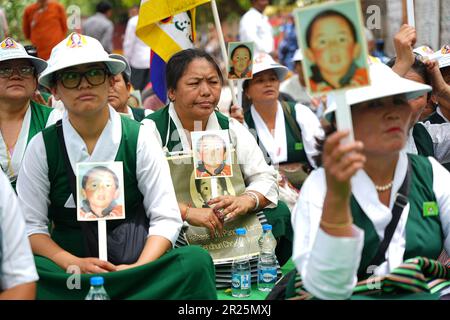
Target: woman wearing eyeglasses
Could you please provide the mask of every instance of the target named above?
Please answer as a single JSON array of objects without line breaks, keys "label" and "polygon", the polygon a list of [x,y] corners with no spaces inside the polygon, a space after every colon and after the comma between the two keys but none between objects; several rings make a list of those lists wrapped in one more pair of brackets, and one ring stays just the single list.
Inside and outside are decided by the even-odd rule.
[{"label": "woman wearing eyeglasses", "polygon": [[[108,94],[114,80],[113,76],[124,71],[125,65],[122,61],[111,59],[97,40],[80,34],[81,40],[74,46],[71,35],[53,49],[48,66],[39,79],[40,83],[50,89],[55,99],[62,100],[66,109],[62,120],[45,130],[31,141],[17,184],[18,195],[27,222],[27,231],[34,255],[40,279],[38,283],[37,299],[83,299],[89,288],[89,274],[103,273],[108,293],[112,299],[216,299],[214,283],[214,267],[208,253],[199,247],[189,247],[171,250],[178,236],[182,223],[166,160],[156,140],[148,129],[128,117],[121,117],[108,103]],[[125,192],[125,220],[107,221],[108,261],[98,260],[97,222],[77,222],[75,170],[78,162],[109,162],[122,161]],[[81,272],[82,290],[70,290],[67,270]]]},{"label": "woman wearing eyeglasses", "polygon": [[47,64],[44,60],[30,56],[26,51],[23,46],[11,38],[6,38],[0,45],[0,165],[2,170],[8,177],[13,187],[15,188],[16,181],[26,147],[32,137],[47,126],[52,124],[61,117],[60,112],[41,105],[31,100],[37,88],[37,76],[46,68]]}]

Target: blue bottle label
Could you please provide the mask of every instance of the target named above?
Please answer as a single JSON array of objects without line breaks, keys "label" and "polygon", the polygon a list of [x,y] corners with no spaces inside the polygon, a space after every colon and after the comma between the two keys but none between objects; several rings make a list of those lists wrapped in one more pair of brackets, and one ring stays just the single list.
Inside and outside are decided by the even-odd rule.
[{"label": "blue bottle label", "polygon": [[258,271],[259,282],[268,283],[272,283],[276,282],[277,276],[277,272],[276,268],[268,267],[266,268],[260,268]]},{"label": "blue bottle label", "polygon": [[232,287],[236,289],[240,289],[242,290],[249,289],[250,287],[250,275],[248,274],[233,274],[232,279]]},{"label": "blue bottle label", "polygon": [[240,275],[238,274],[233,274],[232,277],[232,287],[238,289],[240,288],[241,281],[240,279]]}]

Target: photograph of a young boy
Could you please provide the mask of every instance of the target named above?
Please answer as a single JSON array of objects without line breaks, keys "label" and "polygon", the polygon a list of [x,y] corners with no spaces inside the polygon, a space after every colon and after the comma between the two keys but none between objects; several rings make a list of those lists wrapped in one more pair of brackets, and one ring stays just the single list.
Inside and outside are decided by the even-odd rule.
[{"label": "photograph of a young boy", "polygon": [[95,166],[87,171],[82,178],[81,183],[81,194],[82,198],[79,213],[81,220],[95,220],[105,218],[111,219],[124,218],[124,213],[123,206],[117,203],[117,200],[120,196],[119,180],[115,172],[105,166]]},{"label": "photograph of a young boy", "polygon": [[332,8],[328,7],[318,11],[309,23],[304,27],[301,21],[305,20],[299,11],[298,21],[304,33],[303,37],[306,61],[305,70],[309,77],[308,84],[312,93],[326,92],[338,89],[358,87],[369,85],[369,78],[367,68],[367,56],[365,44],[360,28],[351,21],[357,19],[359,6],[355,5],[353,18],[343,13],[344,10],[339,10],[334,9],[341,3],[334,3]]},{"label": "photograph of a young boy", "polygon": [[233,48],[234,43],[230,43],[229,47],[229,51],[231,51],[230,56],[230,65],[228,75],[228,79],[247,79],[252,77],[252,51],[249,46],[251,44],[243,43],[236,43],[237,45]]}]

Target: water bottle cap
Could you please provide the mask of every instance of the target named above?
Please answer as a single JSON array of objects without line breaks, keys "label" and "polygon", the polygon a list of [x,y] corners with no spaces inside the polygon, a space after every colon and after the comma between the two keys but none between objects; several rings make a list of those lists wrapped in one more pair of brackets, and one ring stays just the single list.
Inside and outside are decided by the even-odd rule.
[{"label": "water bottle cap", "polygon": [[100,276],[94,276],[96,277],[91,277],[90,280],[90,284],[94,286],[103,285],[104,283],[104,278]]},{"label": "water bottle cap", "polygon": [[238,236],[241,235],[246,235],[246,229],[244,228],[237,228],[235,231],[235,232]]},{"label": "water bottle cap", "polygon": [[263,231],[267,231],[272,230],[272,225],[268,224],[263,224],[262,229],[263,227]]}]

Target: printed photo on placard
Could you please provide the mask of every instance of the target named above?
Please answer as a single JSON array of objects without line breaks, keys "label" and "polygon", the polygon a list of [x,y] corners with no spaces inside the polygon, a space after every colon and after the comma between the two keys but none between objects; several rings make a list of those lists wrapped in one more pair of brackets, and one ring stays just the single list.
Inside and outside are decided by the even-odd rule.
[{"label": "printed photo on placard", "polygon": [[228,79],[248,79],[252,78],[253,74],[252,73],[253,64],[254,42],[230,42],[228,45],[228,56],[229,66],[228,75]]},{"label": "printed photo on placard", "polygon": [[367,45],[363,29],[361,9],[359,0],[343,0],[336,2],[328,2],[323,4],[315,5],[295,10],[296,25],[299,42],[299,46],[302,50],[304,55],[303,66],[307,87],[311,94],[315,95],[328,92],[366,86],[370,84],[368,68],[368,60]]},{"label": "printed photo on placard", "polygon": [[195,173],[195,178],[198,179],[216,177],[231,177],[232,173],[231,150],[228,130],[212,130],[208,131],[195,131],[191,133],[192,142]]},{"label": "printed photo on placard", "polygon": [[77,164],[76,172],[77,188],[77,221],[84,221],[107,220],[120,219],[125,219],[124,191],[123,168],[122,162],[85,162]]}]

